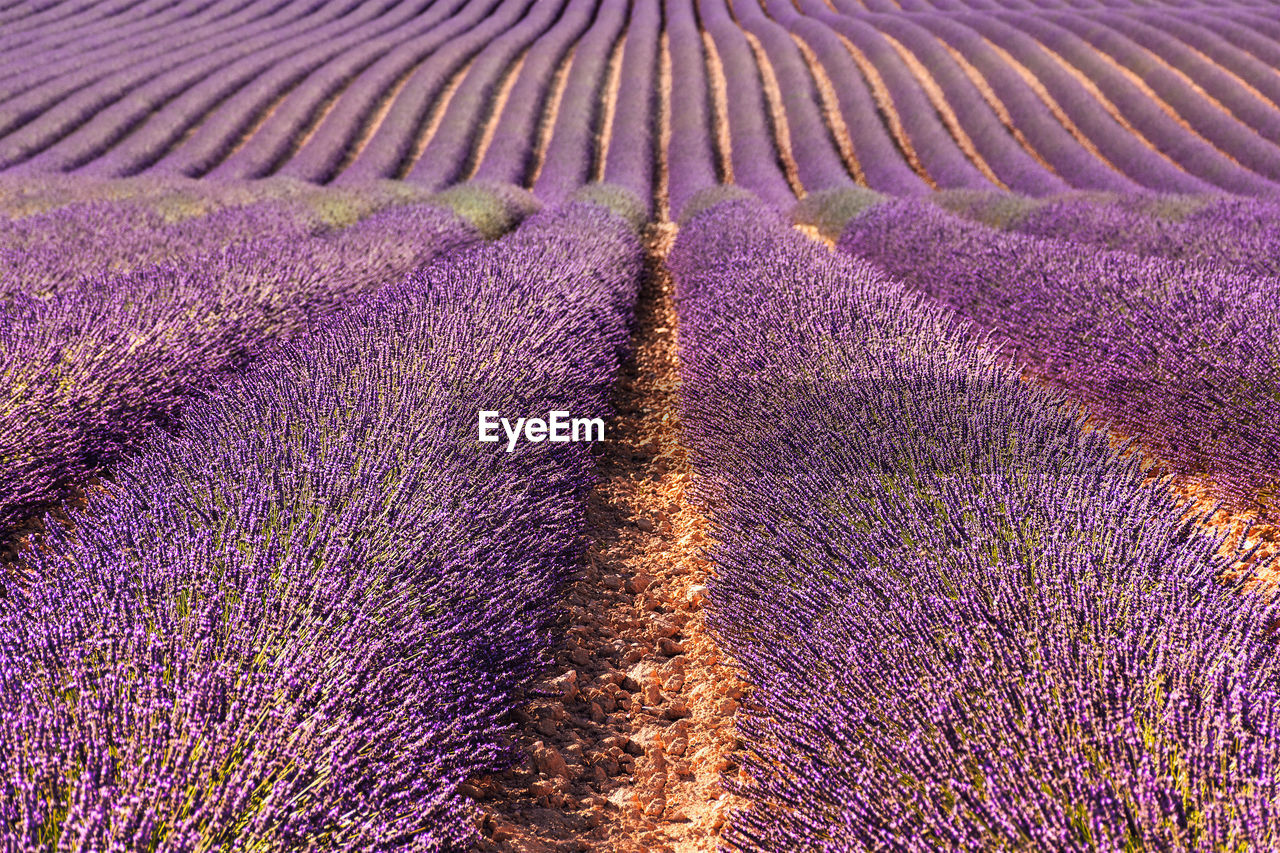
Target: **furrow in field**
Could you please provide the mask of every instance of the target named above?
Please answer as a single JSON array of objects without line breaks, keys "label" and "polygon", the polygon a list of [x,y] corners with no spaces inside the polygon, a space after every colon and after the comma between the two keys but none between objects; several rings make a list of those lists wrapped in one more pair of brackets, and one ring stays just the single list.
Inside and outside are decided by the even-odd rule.
[{"label": "furrow in field", "polygon": [[1024,65],[1003,48],[984,36],[983,41],[1014,71],[1035,94],[1072,138],[1091,154],[1120,174],[1125,174],[1118,166],[1107,158],[1073,120],[1038,78]]},{"label": "furrow in field", "polygon": [[979,151],[961,123],[937,81],[914,53],[890,34],[882,32],[882,36],[899,56],[908,70],[916,80],[941,120],[962,152],[986,178],[1001,189],[1007,191],[1009,187],[995,172]]},{"label": "furrow in field", "polygon": [[1251,95],[1273,108],[1280,108],[1280,71],[1259,60],[1206,26],[1198,26],[1194,18],[1188,19],[1160,16],[1152,16],[1148,14],[1133,18],[1135,22],[1178,41],[1188,53],[1226,77]]},{"label": "furrow in field", "polygon": [[593,22],[577,44],[540,173],[532,190],[545,203],[557,203],[567,198],[578,188],[590,181],[603,116],[608,64],[624,31],[631,4],[623,2],[598,4]]},{"label": "furrow in field", "polygon": [[165,51],[171,52],[182,46],[188,54],[205,49],[200,35],[213,35],[235,25],[235,21],[267,16],[285,5],[286,0],[185,0],[184,4],[173,7],[169,14],[153,17],[136,25],[137,32],[131,34],[105,25],[101,28],[87,27],[64,39],[54,48],[42,50],[32,49],[24,56],[17,51],[6,52],[0,63],[0,98],[12,97],[56,78],[81,73],[81,79],[94,79],[128,65],[146,61],[156,51],[152,45],[162,44]]},{"label": "furrow in field", "polygon": [[207,174],[214,178],[247,178],[260,177],[278,170],[302,148],[320,128],[321,124],[335,109],[340,98],[354,86],[362,74],[387,55],[414,40],[430,34],[441,21],[434,10],[419,3],[404,11],[413,13],[407,17],[400,14],[383,22],[365,38],[345,41],[341,51],[322,58],[322,62],[294,85],[286,100],[240,149],[228,156]]},{"label": "furrow in field", "polygon": [[523,709],[517,742],[524,760],[509,772],[471,780],[469,789],[484,813],[482,850],[533,851],[568,849],[606,853],[638,853],[663,850],[705,853],[715,850],[728,811],[743,804],[724,790],[719,779],[735,742],[734,712],[747,689],[710,635],[705,624],[707,520],[687,497],[692,477],[677,405],[680,377],[672,283],[662,261],[675,235],[672,225],[651,227],[646,275],[637,308],[633,356],[622,368],[613,398],[615,411],[597,467],[599,482],[588,501],[587,567],[567,592],[561,610],[568,632],[555,654],[557,665],[537,697]]},{"label": "furrow in field", "polygon": [[[912,21],[930,34],[948,56],[964,58],[956,61],[964,75],[968,65],[979,74],[1001,109],[1006,110],[1013,125],[1035,151],[1071,186],[1136,192],[1138,185],[1108,161],[1082,143],[1080,129],[1042,83],[1020,62],[1016,69],[1007,51],[999,52],[994,44],[974,27],[952,15],[929,14],[913,16]],[[1063,124],[1064,117],[1070,126]]]},{"label": "furrow in field", "polygon": [[1128,132],[1128,137],[1208,186],[1252,195],[1260,192],[1271,194],[1278,191],[1274,184],[1259,182],[1259,175],[1241,165],[1235,157],[1229,156],[1200,134],[1184,126],[1185,119],[1170,117],[1161,106],[1163,101],[1146,82],[1069,29],[1045,17],[1022,14],[1008,17],[1005,23],[1032,38],[1042,51],[1065,73],[1083,87],[1108,115]]},{"label": "furrow in field", "polygon": [[402,89],[387,114],[358,156],[341,175],[342,182],[358,182],[386,178],[403,177],[422,140],[423,128],[433,110],[437,110],[444,87],[464,66],[468,66],[484,49],[528,12],[531,0],[487,0],[483,3],[465,2],[431,36],[431,46],[419,45],[418,49],[431,52]]},{"label": "furrow in field", "polygon": [[[1277,103],[1251,82],[1169,31],[1153,26],[1149,22],[1127,15],[1110,15],[1102,19],[1140,48],[1149,61],[1162,64],[1185,85],[1214,105],[1272,141],[1276,139],[1275,127],[1280,120],[1276,113]],[[1276,81],[1275,69],[1267,69],[1262,75]],[[1212,38],[1212,34],[1200,30],[1205,37]]]},{"label": "furrow in field", "polygon": [[783,103],[783,93],[769,57],[759,39],[754,33],[744,32],[758,68],[763,92],[767,106],[767,116],[773,144],[782,167],[783,173],[792,192],[798,198],[803,198],[807,191],[800,180],[800,168],[794,152],[788,119]]},{"label": "furrow in field", "polygon": [[664,22],[659,45],[658,66],[658,137],[655,153],[654,205],[658,221],[664,223],[671,221],[669,151],[672,138],[673,125],[671,113],[672,101],[672,61],[668,33]]},{"label": "furrow in field", "polygon": [[465,12],[466,0],[452,0],[445,4],[434,4],[414,22],[417,34],[401,40],[388,50],[378,50],[379,57],[352,80],[345,83],[342,96],[310,141],[279,169],[281,174],[316,182],[329,182],[357,156],[362,153],[368,140],[364,135],[374,121],[380,127],[382,118],[394,108],[395,98],[408,86],[422,87],[439,84],[423,81],[424,67],[433,62],[437,50],[453,36],[465,31],[475,22]]},{"label": "furrow in field", "polygon": [[569,0],[555,24],[529,48],[519,79],[512,90],[505,109],[498,119],[491,144],[475,174],[475,178],[525,186],[528,182],[535,154],[534,145],[538,132],[538,127],[553,89],[553,83],[558,68],[570,49],[589,28],[594,17],[596,4],[593,0]]},{"label": "furrow in field", "polygon": [[1068,117],[1082,145],[1088,139],[1088,144],[1124,175],[1142,186],[1164,192],[1204,192],[1213,190],[1213,185],[1192,174],[1165,154],[1153,148],[1150,141],[1126,131],[1126,125],[1118,122],[1112,109],[1097,99],[1098,87],[1074,68],[1063,68],[1063,62],[1037,40],[1016,26],[990,15],[963,14],[959,21],[977,34],[1000,55],[1017,64],[1020,76],[1039,93],[1048,94],[1064,116]]},{"label": "furrow in field", "polygon": [[560,107],[569,79],[569,73],[577,47],[576,44],[570,47],[558,64],[551,80],[548,97],[536,128],[536,134],[532,148],[532,159],[529,172],[524,186],[529,189],[536,184],[545,165],[547,150],[550,145]]},{"label": "furrow in field", "polygon": [[367,120],[358,124],[358,130],[347,145],[341,158],[334,167],[328,178],[341,174],[363,151],[371,138],[375,136],[401,92],[426,59],[405,68],[378,97]]},{"label": "furrow in field", "polygon": [[710,119],[716,171],[721,183],[734,183],[734,174],[731,129],[729,119],[728,83],[714,40],[704,27],[699,27],[705,59],[709,94]]},{"label": "furrow in field", "polygon": [[796,44],[809,70],[820,101],[822,118],[848,172],[858,184],[866,186],[868,182],[854,146],[848,127],[840,110],[839,98],[834,85],[825,68],[807,42],[797,34],[791,32],[790,36]]}]

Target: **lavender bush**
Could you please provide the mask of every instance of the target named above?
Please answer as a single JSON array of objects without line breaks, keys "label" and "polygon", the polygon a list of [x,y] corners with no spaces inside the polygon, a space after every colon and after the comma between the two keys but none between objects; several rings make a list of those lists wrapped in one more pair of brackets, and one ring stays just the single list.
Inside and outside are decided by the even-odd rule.
[{"label": "lavender bush", "polygon": [[81,485],[111,464],[152,425],[170,422],[184,403],[259,356],[270,345],[300,333],[345,305],[353,296],[395,280],[439,254],[479,239],[474,228],[444,209],[408,205],[383,212],[336,236],[269,238],[234,247],[191,264],[147,268],[124,275],[94,275],[59,289],[45,299],[16,298],[0,316],[0,511],[0,530],[6,530],[40,507],[60,498],[68,484]]},{"label": "lavender bush", "polygon": [[529,416],[562,406],[587,417],[604,416],[636,292],[643,253],[633,229],[601,207],[579,203],[534,217],[498,244],[453,256],[390,288],[192,408],[182,436],[159,436],[74,518],[75,531],[54,530],[46,549],[26,556],[31,588],[0,601],[0,846],[10,849],[211,849],[464,850],[474,834],[471,810],[455,789],[468,775],[502,766],[514,692],[548,661],[550,605],[579,555],[592,458],[582,444],[525,444],[510,455],[475,440],[478,408]]},{"label": "lavender bush", "polygon": [[1135,436],[1178,474],[1204,480],[1214,494],[1239,508],[1269,516],[1280,510],[1280,419],[1274,390],[1280,370],[1280,328],[1275,313],[1263,308],[1280,296],[1280,279],[1228,273],[1217,267],[1080,248],[1080,244],[1006,234],[952,217],[930,205],[904,201],[878,205],[851,221],[840,243],[841,250],[870,259],[1000,338],[1007,353],[1041,379],[1077,395],[1096,417],[1126,435]]},{"label": "lavender bush", "polygon": [[711,626],[756,689],[739,715],[749,810],[735,814],[724,840],[730,850],[1250,849],[1272,847],[1280,833],[1276,641],[1266,629],[1279,612],[1268,597],[1219,580],[1231,559],[1172,504],[1163,482],[1146,483],[1136,460],[1120,461],[1103,434],[1081,430],[1081,410],[1021,380],[955,316],[860,261],[825,252],[757,203],[734,199],[694,216],[683,228],[670,261],[677,280],[683,372],[682,408],[693,454],[698,499],[710,512],[715,531]]},{"label": "lavender bush", "polygon": [[43,215],[25,218],[0,229],[0,303],[22,295],[45,298],[60,290],[73,288],[88,277],[127,272],[145,267],[193,263],[196,258],[261,240],[261,235],[302,240],[324,229],[317,217],[301,204],[268,201],[227,209],[169,224],[160,216],[135,205],[108,202],[65,207]]}]

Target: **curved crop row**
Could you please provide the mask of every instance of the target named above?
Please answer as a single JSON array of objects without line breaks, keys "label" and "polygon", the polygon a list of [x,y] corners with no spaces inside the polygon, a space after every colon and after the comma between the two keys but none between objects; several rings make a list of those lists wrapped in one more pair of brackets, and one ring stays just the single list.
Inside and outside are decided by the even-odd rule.
[{"label": "curved crop row", "polygon": [[101,3],[86,3],[80,10],[69,4],[63,4],[60,9],[52,9],[48,13],[40,9],[31,10],[32,14],[10,24],[6,29],[0,45],[7,48],[17,44],[48,38],[55,39],[72,29],[101,20],[110,20],[129,8],[141,5],[133,0],[109,0]]},{"label": "curved crop row", "polygon": [[1055,170],[1076,186],[1100,189],[1135,189],[1137,185],[1112,165],[1074,123],[1043,85],[1009,55],[1001,55],[992,43],[958,21],[942,15],[928,15],[912,19],[973,65],[995,97],[1008,112],[1012,122],[1035,149]]},{"label": "curved crop row", "polygon": [[[404,10],[404,3],[387,3],[388,9],[369,4],[359,4],[324,27],[277,47],[266,55],[271,61],[263,65],[241,63],[237,71],[238,82],[231,92],[223,88],[215,115],[184,132],[181,143],[163,151],[147,138],[145,124],[139,135],[142,163],[154,163],[156,173],[204,176],[241,148],[272,116],[274,111],[304,80],[345,49],[358,47],[366,40],[395,33],[399,26],[413,31],[414,13],[424,11],[422,5]],[[100,159],[101,167],[115,174],[135,174],[139,163],[122,164],[118,158],[108,157]],[[430,26],[431,15],[420,16],[417,23]],[[232,170],[229,177],[245,177]]]},{"label": "curved crop row", "polygon": [[387,210],[333,236],[261,238],[206,257],[121,275],[102,274],[71,283],[44,299],[18,299],[0,317],[0,474],[0,530],[6,531],[36,509],[60,498],[68,485],[81,485],[137,443],[151,425],[172,421],[183,403],[214,386],[225,374],[248,364],[272,344],[296,335],[346,305],[355,295],[398,278],[439,254],[479,239],[474,228],[439,208],[409,206]]},{"label": "curved crop row", "polygon": [[454,0],[453,4],[436,4],[429,9],[434,25],[389,51],[347,86],[311,136],[303,142],[294,156],[280,168],[280,174],[321,182],[328,182],[357,156],[380,124],[398,94],[412,78],[421,83],[420,67],[429,62],[434,51],[453,37],[475,25],[484,16],[477,7],[472,6],[470,15],[462,13],[467,0]]},{"label": "curved crop row", "polygon": [[824,22],[845,39],[852,49],[860,51],[878,71],[892,99],[892,104],[926,171],[940,187],[994,188],[992,184],[963,153],[934,110],[907,67],[878,30],[860,18],[835,14],[829,11],[822,0],[805,0],[800,5],[808,14]]},{"label": "curved crop row", "polygon": [[[1157,12],[1122,3],[984,2],[781,0],[676,0],[661,4],[596,0],[142,0],[101,16],[85,8],[38,25],[0,61],[0,168],[16,174],[165,175],[253,178],[282,174],[318,182],[406,179],[434,189],[474,178],[521,184],[558,202],[586,183],[607,178],[675,211],[704,187],[736,182],[782,209],[798,195],[860,184],[891,194],[915,194],[931,188],[1009,189],[1041,197],[1068,189],[1273,195],[1280,178],[1280,88],[1269,68],[1280,55],[1280,30],[1255,6],[1239,6],[1230,21],[1209,20],[1207,4]],[[663,94],[658,51],[665,42],[675,87]]]},{"label": "curved crop row", "polygon": [[[75,155],[101,147],[103,140],[148,114],[130,102],[131,95],[149,107],[164,103],[189,104],[193,92],[213,87],[226,92],[273,63],[281,44],[304,44],[315,30],[323,32],[343,10],[336,2],[317,7],[297,1],[269,18],[256,20],[210,39],[219,50],[187,59],[166,54],[140,65],[116,72],[64,98],[54,87],[41,87],[3,105],[6,110],[21,108],[24,123],[0,140],[0,156],[6,164],[20,163],[29,171],[58,171],[70,165]],[[30,162],[58,143],[73,150],[72,158],[61,158],[58,151],[50,151],[37,162]],[[201,113],[190,109],[183,114],[188,123],[196,121]],[[243,66],[254,70],[238,77],[235,71]],[[127,148],[115,156],[128,163]],[[159,103],[147,100],[154,93]]]},{"label": "curved crop row", "polygon": [[547,136],[542,166],[532,188],[536,195],[547,203],[558,203],[591,180],[596,154],[595,141],[602,133],[607,65],[612,52],[625,27],[631,3],[617,2],[598,6],[591,28],[581,37],[575,47],[561,96]]},{"label": "curved crop row", "polygon": [[[1254,66],[1247,77],[1237,75],[1197,50],[1196,45],[1215,41],[1212,35],[1200,28],[1195,31],[1204,38],[1191,38],[1185,43],[1170,33],[1187,32],[1181,27],[1186,23],[1172,17],[1168,33],[1148,22],[1129,15],[1107,15],[1100,19],[1136,44],[1158,56],[1237,119],[1271,142],[1280,141],[1280,115],[1277,110],[1280,100],[1270,100],[1264,91],[1269,90],[1279,98],[1280,82]],[[1238,67],[1239,50],[1214,51],[1221,58],[1224,52],[1231,56],[1230,64]]]},{"label": "curved crop row", "polygon": [[1110,163],[1141,185],[1162,192],[1208,192],[1214,188],[1208,183],[1188,173],[1146,145],[1144,141],[1123,130],[1084,85],[1054,60],[1038,42],[1019,29],[995,17],[965,14],[956,17],[959,21],[1010,55],[1033,75],[1071,120]]},{"label": "curved crop row", "polygon": [[493,771],[512,760],[505,739],[516,694],[549,662],[552,605],[579,558],[594,460],[583,445],[529,444],[511,455],[475,441],[476,411],[493,407],[515,417],[566,407],[585,417],[604,417],[638,282],[642,248],[627,224],[597,206],[578,205],[533,217],[509,238],[427,269],[277,356],[189,412],[187,434],[157,438],[75,517],[76,531],[54,531],[55,547],[27,558],[31,587],[0,602],[0,845],[144,849],[291,848],[459,850],[475,838],[473,811],[456,789],[472,773]]},{"label": "curved crop row", "polygon": [[[33,82],[40,82],[62,73],[95,67],[99,76],[106,73],[103,63],[119,66],[137,53],[162,42],[169,50],[176,46],[191,45],[201,37],[208,25],[224,28],[237,19],[246,20],[253,16],[253,9],[267,9],[270,4],[248,0],[223,0],[219,3],[208,0],[187,0],[170,7],[162,13],[145,17],[128,26],[112,21],[77,29],[71,37],[63,37],[50,45],[37,40],[6,51],[0,67],[0,97],[8,97],[21,92]],[[32,68],[32,59],[39,57],[39,68]]]},{"label": "curved crop row", "polygon": [[780,164],[776,128],[771,128],[767,117],[769,109],[761,82],[761,73],[744,33],[731,18],[722,2],[710,2],[699,5],[704,31],[709,35],[719,61],[726,88],[727,125],[733,181],[771,204],[788,205],[794,201],[794,195]]},{"label": "curved crop row", "polygon": [[495,105],[495,100],[505,77],[520,55],[542,36],[563,9],[559,3],[534,4],[529,14],[482,50],[452,97],[436,131],[428,142],[415,166],[406,177],[415,183],[436,189],[461,179],[477,143],[482,123]]},{"label": "curved crop row", "polygon": [[321,65],[306,73],[302,80],[283,99],[273,103],[264,119],[232,154],[207,173],[210,178],[253,178],[271,174],[305,142],[305,138],[324,117],[324,113],[343,92],[350,81],[408,38],[431,33],[439,26],[446,7],[437,9],[427,6],[409,20],[398,20],[390,16],[379,17],[376,35],[343,40],[341,52],[323,61]]},{"label": "curved crop row", "polygon": [[671,65],[670,143],[668,147],[668,189],[669,207],[675,216],[699,190],[719,184],[713,142],[712,116],[710,110],[710,88],[704,58],[704,50],[695,15],[695,0],[674,0],[665,7],[666,23]]},{"label": "curved crop row", "polygon": [[873,206],[850,222],[840,242],[841,251],[864,257],[951,308],[983,330],[994,332],[1011,357],[1042,379],[1084,400],[1094,415],[1127,435],[1139,437],[1147,448],[1183,476],[1208,479],[1211,490],[1234,505],[1273,514],[1280,509],[1280,401],[1274,393],[1280,371],[1280,317],[1264,307],[1280,299],[1280,278],[1264,278],[1201,264],[1140,257],[1124,252],[1081,251],[1080,244],[1004,233],[950,215],[927,203],[904,200]]},{"label": "curved crop row", "polygon": [[551,91],[560,69],[578,41],[591,25],[594,3],[590,0],[569,0],[556,24],[529,49],[520,74],[509,95],[507,105],[497,120],[490,145],[476,171],[476,178],[526,185],[533,181],[538,153],[533,145],[543,131],[542,127],[552,99]]},{"label": "curved crop row", "polygon": [[1255,193],[1269,190],[1258,177],[1220,152],[1211,144],[1167,115],[1133,82],[1103,60],[1093,48],[1069,29],[1046,18],[1024,14],[1005,18],[1006,22],[1033,36],[1044,49],[1068,63],[1089,79],[1144,138],[1159,146],[1159,150],[1184,170],[1214,186],[1234,192]]},{"label": "curved crop row", "polygon": [[366,179],[386,176],[401,177],[413,166],[414,155],[427,141],[420,136],[431,110],[439,110],[448,105],[441,101],[447,83],[494,39],[523,16],[530,4],[530,0],[504,0],[492,5],[486,0],[484,12],[478,16],[474,2],[464,7],[462,15],[467,21],[467,27],[448,38],[413,72],[377,128],[343,175],[349,179]]},{"label": "curved crop row", "polygon": [[623,84],[619,88],[610,137],[611,146],[605,151],[604,180],[627,189],[643,200],[646,210],[652,212],[655,194],[658,114],[661,13],[657,3],[634,3],[628,23],[620,72]]},{"label": "curved crop row", "polygon": [[751,804],[732,818],[724,842],[738,851],[825,849],[1199,849],[1272,846],[1278,838],[1276,642],[1266,629],[1278,604],[1217,582],[1226,560],[1214,553],[1220,543],[1184,521],[1160,483],[1144,483],[1137,461],[1120,462],[1103,434],[1082,431],[1079,411],[1022,381],[940,307],[928,304],[866,264],[830,253],[799,235],[760,205],[732,201],[703,213],[683,228],[671,257],[681,316],[683,408],[702,500],[715,526],[712,627],[756,688],[739,720],[745,781],[734,786]]},{"label": "curved crop row", "polygon": [[[1130,39],[1121,21],[1084,19],[1069,15],[1054,15],[1047,18],[1095,48],[1099,56],[1108,57],[1137,78],[1175,113],[1174,121],[1199,137],[1236,164],[1272,181],[1280,174],[1280,150],[1274,142],[1263,137],[1202,91],[1196,91],[1187,79],[1180,77],[1162,55],[1144,50]],[[1273,128],[1280,124],[1280,115],[1272,114]],[[1168,143],[1166,131],[1162,140],[1168,149],[1173,147]],[[1151,98],[1144,92],[1144,101],[1151,103]],[[1203,156],[1189,152],[1188,157]]]},{"label": "curved crop row", "polygon": [[[887,116],[879,116],[873,88],[865,78],[847,49],[835,33],[819,22],[799,15],[790,3],[778,3],[768,0],[767,7],[770,17],[788,29],[796,40],[810,50],[833,85],[844,125],[848,131],[853,150],[871,188],[892,194],[913,194],[929,190],[928,178],[920,174],[923,170],[915,159],[914,151],[904,151]],[[877,121],[868,120],[876,115]]]},{"label": "curved crop row", "polygon": [[944,101],[954,112],[983,163],[993,170],[998,180],[1010,188],[1028,195],[1038,196],[1065,190],[1067,185],[1011,136],[954,59],[928,30],[918,25],[916,19],[881,15],[870,18],[870,22],[887,35],[892,35],[936,81]]},{"label": "curved crop row", "polygon": [[825,123],[819,108],[819,97],[810,71],[798,46],[781,26],[767,18],[757,4],[745,4],[733,8],[741,27],[758,43],[758,62],[769,69],[774,76],[788,131],[789,155],[794,162],[796,173],[795,178],[804,192],[853,185],[848,169],[833,143],[832,130]]}]

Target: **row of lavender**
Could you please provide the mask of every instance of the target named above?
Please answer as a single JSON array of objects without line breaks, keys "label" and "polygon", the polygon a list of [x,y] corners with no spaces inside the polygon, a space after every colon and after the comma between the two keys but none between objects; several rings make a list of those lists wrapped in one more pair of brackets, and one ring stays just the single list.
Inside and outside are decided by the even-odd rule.
[{"label": "row of lavender", "polygon": [[282,175],[326,184],[392,176],[435,188],[476,177],[518,183],[554,203],[593,179],[619,182],[660,207],[669,191],[673,211],[706,185],[734,181],[774,203],[789,204],[797,193],[859,183],[897,194],[921,194],[932,188],[1008,189],[1040,196],[1072,187],[1275,195],[1280,179],[1280,84],[1271,70],[1280,60],[1280,26],[1248,3],[1225,16],[1197,7],[1153,10],[1137,4],[991,3],[864,3],[859,0],[667,0],[663,4],[572,0],[427,0],[354,5],[344,0],[248,0],[213,4],[60,4],[62,11],[8,7],[0,43],[0,168],[21,174],[212,176],[221,179]]},{"label": "row of lavender", "polygon": [[1079,409],[1023,382],[955,316],[860,261],[827,252],[751,201],[729,201],[700,213],[682,229],[671,258],[680,307],[684,414],[702,501],[716,526],[713,628],[756,686],[755,698],[740,717],[750,810],[738,815],[726,837],[731,849],[1169,849],[1268,848],[1280,837],[1277,658],[1267,627],[1280,605],[1221,583],[1220,543],[1181,519],[1160,482],[1145,484],[1137,461],[1119,461],[1103,435],[1082,430]]},{"label": "row of lavender", "polygon": [[[625,347],[643,253],[632,225],[600,205],[576,203],[531,217],[514,233],[490,246],[450,251],[441,261],[375,294],[185,410],[181,435],[158,434],[72,517],[74,530],[58,526],[23,560],[30,584],[0,600],[0,846],[10,849],[222,849],[226,848],[463,849],[474,832],[458,783],[509,758],[503,739],[515,692],[547,661],[550,607],[580,551],[592,459],[583,445],[529,444],[509,455],[474,441],[477,409],[526,416],[562,408],[590,418],[606,415],[608,390]],[[427,220],[420,237],[427,253],[442,249],[439,222]]]},{"label": "row of lavender", "polygon": [[437,256],[479,239],[528,211],[494,189],[460,188],[432,203],[392,206],[343,229],[328,229],[311,206],[288,202],[259,202],[169,223],[146,209],[105,202],[74,205],[0,224],[0,244],[13,260],[0,281],[0,535],[97,477],[156,424],[175,425],[181,407],[278,344],[300,334],[346,306],[354,297],[399,279]]},{"label": "row of lavender", "polygon": [[[304,223],[271,206],[264,209],[247,207],[191,221],[201,250],[158,265],[143,262],[135,272],[119,273],[99,267],[104,259],[91,252],[79,253],[55,237],[46,250],[14,249],[21,262],[2,286],[9,303],[0,317],[0,529],[63,496],[69,484],[82,485],[156,424],[170,422],[184,401],[217,385],[222,376],[244,367],[270,345],[296,335],[346,304],[354,295],[400,277],[440,253],[480,238],[473,226],[444,209],[418,206],[395,207],[338,233],[310,235]],[[41,264],[50,253],[66,258],[71,273]],[[121,263],[131,265],[127,240],[114,251]],[[220,250],[210,250],[218,242],[231,243]]]},{"label": "row of lavender", "polygon": [[841,250],[870,260],[998,338],[1006,354],[1040,380],[1067,391],[1085,403],[1095,418],[1126,436],[1135,436],[1175,473],[1201,482],[1211,493],[1239,509],[1274,517],[1280,486],[1280,324],[1274,307],[1280,299],[1275,250],[1280,244],[1280,213],[1269,203],[1217,200],[1173,223],[1142,212],[1143,207],[1159,209],[1157,201],[1130,198],[1106,205],[1085,198],[1038,206],[998,198],[960,203],[972,213],[1006,219],[1025,234],[1005,233],[953,216],[930,204],[905,200],[878,203],[850,221],[840,242]]}]

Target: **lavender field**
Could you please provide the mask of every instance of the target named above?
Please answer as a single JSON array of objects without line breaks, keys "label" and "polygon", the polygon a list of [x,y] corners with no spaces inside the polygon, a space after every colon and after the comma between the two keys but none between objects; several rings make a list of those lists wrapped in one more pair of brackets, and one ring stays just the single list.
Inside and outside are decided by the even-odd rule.
[{"label": "lavender field", "polygon": [[1266,851],[1280,847],[1280,5],[1257,0],[247,0],[0,0],[0,851],[666,851]]}]

